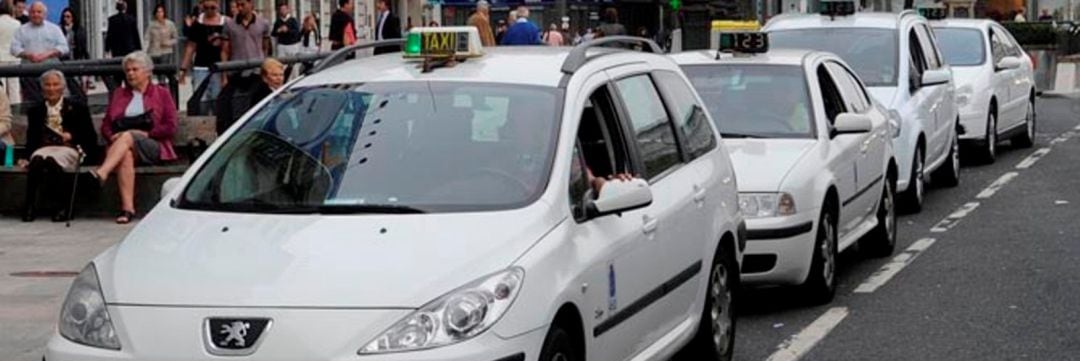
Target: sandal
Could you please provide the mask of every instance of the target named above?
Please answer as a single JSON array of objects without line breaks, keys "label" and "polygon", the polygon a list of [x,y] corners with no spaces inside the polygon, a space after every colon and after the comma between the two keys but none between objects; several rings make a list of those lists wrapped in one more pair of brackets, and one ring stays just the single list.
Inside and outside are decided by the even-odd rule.
[{"label": "sandal", "polygon": [[135,219],[135,213],[131,211],[121,211],[115,220],[117,224],[121,224],[121,225],[130,223],[131,221]]}]

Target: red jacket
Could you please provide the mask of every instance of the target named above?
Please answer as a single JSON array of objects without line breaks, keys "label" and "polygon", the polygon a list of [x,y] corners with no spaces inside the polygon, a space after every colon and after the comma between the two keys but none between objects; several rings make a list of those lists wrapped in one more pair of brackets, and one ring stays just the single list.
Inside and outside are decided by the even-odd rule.
[{"label": "red jacket", "polygon": [[[172,145],[172,140],[176,132],[178,125],[177,109],[170,92],[165,86],[150,84],[143,95],[143,101],[145,109],[151,112],[153,127],[148,133],[149,137],[157,141],[160,146],[160,160],[165,161],[175,160],[177,156]],[[101,126],[101,134],[107,141],[113,137],[112,122],[123,117],[126,109],[134,95],[133,90],[127,87],[120,87],[114,92],[109,102],[108,107]]]}]

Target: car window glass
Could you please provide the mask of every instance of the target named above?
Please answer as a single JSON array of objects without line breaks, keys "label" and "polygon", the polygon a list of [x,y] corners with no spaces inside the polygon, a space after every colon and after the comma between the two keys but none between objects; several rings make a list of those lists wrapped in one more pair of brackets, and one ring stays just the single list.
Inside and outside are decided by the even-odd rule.
[{"label": "car window glass", "polygon": [[1014,56],[1021,57],[1024,53],[1021,47],[1017,43],[1016,41],[1006,29],[999,28],[1000,36],[1001,40],[1006,44],[1007,49],[1007,55]]},{"label": "car window glass", "polygon": [[1001,61],[1004,57],[1008,55],[1007,45],[1004,42],[1000,33],[996,29],[991,31],[991,52],[993,57],[994,65]]},{"label": "car window glass", "polygon": [[932,32],[925,24],[918,24],[916,27],[922,48],[928,64],[928,69],[939,69],[941,66],[941,62]]},{"label": "car window glass", "polygon": [[937,28],[935,31],[936,38],[943,54],[945,61],[952,66],[969,66],[980,65],[985,62],[986,54],[983,32],[977,29],[955,28]]},{"label": "car window glass", "polygon": [[872,28],[857,28],[844,26],[832,28],[811,28],[769,31],[769,43],[772,48],[789,48],[818,50],[830,52],[839,56],[853,69],[868,86],[895,86],[899,72],[900,49],[898,31],[894,29]]},{"label": "car window glass", "polygon": [[834,123],[836,117],[840,114],[846,112],[844,102],[835,82],[832,78],[824,65],[818,66],[817,75],[823,102],[824,109],[828,123],[831,127]]},{"label": "car window glass", "polygon": [[[586,101],[581,113],[581,117],[577,134],[577,145],[575,149],[574,164],[571,165],[570,204],[571,209],[577,220],[584,216],[583,202],[589,189],[588,180],[589,176],[604,178],[617,174],[636,174],[631,164],[627,145],[611,93],[607,87],[601,87],[593,92]],[[580,183],[584,178],[585,184]]]},{"label": "car window glass", "polygon": [[696,158],[712,150],[717,144],[712,128],[708,125],[708,119],[703,109],[697,102],[693,91],[682,78],[673,72],[662,71],[654,73],[657,83],[660,87],[674,119],[675,126],[680,129],[684,137],[688,155],[691,159]]},{"label": "car window glass", "polygon": [[682,68],[703,101],[722,137],[729,138],[749,137],[754,138],[815,138],[812,116],[813,108],[807,84],[806,73],[800,65],[728,64],[724,65],[687,65]]},{"label": "car window glass", "polygon": [[866,101],[858,81],[850,75],[844,67],[837,63],[830,61],[825,64],[839,89],[844,100],[844,103],[848,109],[854,112],[862,113],[868,109],[869,105]]},{"label": "car window glass", "polygon": [[652,179],[674,166],[680,162],[678,146],[672,127],[656,89],[648,75],[637,75],[617,81],[616,85],[627,113],[644,168],[643,176],[647,179]]},{"label": "car window glass", "polygon": [[921,41],[913,28],[909,33],[908,41],[911,63],[912,67],[916,74],[920,76],[928,68],[927,61],[921,46]]}]

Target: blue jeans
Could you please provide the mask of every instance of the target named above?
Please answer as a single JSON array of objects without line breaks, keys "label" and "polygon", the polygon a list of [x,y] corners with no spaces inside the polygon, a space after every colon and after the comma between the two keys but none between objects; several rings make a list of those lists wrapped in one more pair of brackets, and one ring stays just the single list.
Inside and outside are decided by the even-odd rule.
[{"label": "blue jeans", "polygon": [[211,77],[211,73],[208,68],[192,68],[192,82],[193,90],[196,90],[207,77],[210,77],[210,81],[202,97],[202,101],[216,100],[221,90],[221,81],[220,74],[215,74]]}]

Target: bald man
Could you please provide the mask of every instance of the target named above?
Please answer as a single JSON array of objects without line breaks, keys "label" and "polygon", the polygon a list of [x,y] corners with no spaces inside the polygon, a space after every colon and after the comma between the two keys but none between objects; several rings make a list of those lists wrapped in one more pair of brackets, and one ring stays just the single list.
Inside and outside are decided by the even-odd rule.
[{"label": "bald man", "polygon": [[[30,21],[20,27],[13,37],[10,52],[13,56],[20,58],[23,63],[38,63],[56,61],[70,51],[65,37],[59,26],[45,20],[47,12],[46,5],[39,1],[32,4],[29,13]],[[40,84],[33,78],[22,78],[20,81],[22,98],[24,102],[37,103],[41,101]]]}]

